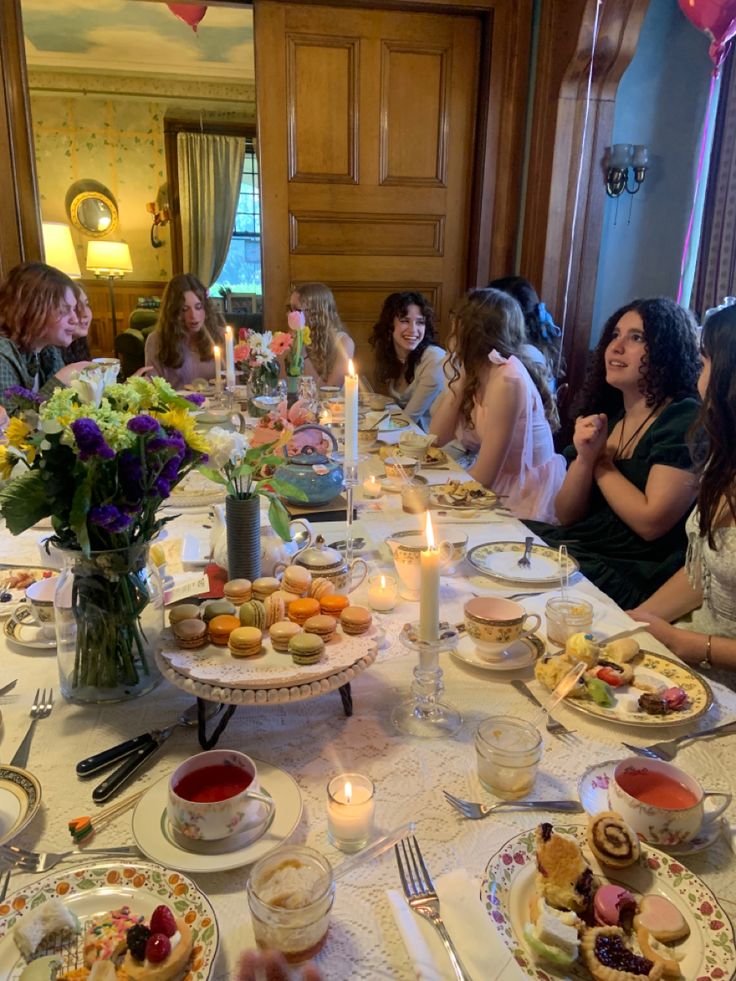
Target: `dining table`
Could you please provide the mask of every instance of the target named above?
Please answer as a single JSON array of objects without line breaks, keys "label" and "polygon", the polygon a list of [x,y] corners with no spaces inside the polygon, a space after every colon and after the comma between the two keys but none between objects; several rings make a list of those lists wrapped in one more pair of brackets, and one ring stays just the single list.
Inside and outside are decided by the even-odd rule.
[{"label": "dining table", "polygon": [[[641,746],[682,733],[682,727],[662,725],[655,730],[612,724],[561,704],[553,712],[574,734],[563,740],[547,733],[536,709],[509,683],[521,677],[540,698],[546,691],[535,681],[533,665],[506,672],[473,666],[450,652],[440,653],[444,698],[462,714],[462,726],[454,736],[424,739],[407,736],[392,726],[392,710],[409,692],[418,657],[398,639],[404,623],[418,620],[418,604],[400,597],[393,611],[373,614],[372,635],[379,650],[373,663],[351,680],[353,714],[347,716],[337,690],[291,702],[238,705],[217,746],[243,751],[257,761],[286,771],[296,783],[303,807],[288,840],[313,847],[327,857],[335,870],[351,858],[329,843],[327,821],[327,784],[336,775],[348,771],[367,775],[375,786],[375,837],[412,822],[429,870],[435,876],[463,868],[479,883],[492,856],[511,838],[543,821],[560,820],[544,811],[502,810],[482,820],[466,820],[444,799],[443,790],[472,801],[491,803],[495,799],[478,782],[474,736],[480,721],[492,715],[508,715],[540,724],[545,743],[533,794],[534,798],[577,798],[580,777],[591,765],[630,756],[622,741]],[[176,721],[192,704],[192,693],[166,680],[140,699],[112,704],[73,705],[59,695],[55,649],[29,649],[0,634],[0,686],[17,677],[17,686],[1,699],[0,755],[9,762],[28,728],[30,707],[37,689],[54,687],[56,699],[50,716],[38,721],[26,768],[39,780],[43,800],[36,816],[13,841],[19,846],[60,851],[71,846],[68,820],[97,811],[90,796],[94,782],[76,777],[75,764],[85,757],[138,734]],[[401,889],[392,848],[339,876],[327,942],[315,960],[325,979],[412,979],[416,974],[393,915],[386,891]],[[367,561],[370,575],[350,594],[350,603],[368,606],[368,577],[380,573],[396,575],[387,540],[399,531],[423,531],[424,514],[405,513],[395,488],[376,498],[363,497],[362,479],[384,472],[380,456],[367,452],[361,462],[354,535],[365,540],[355,554]],[[211,975],[214,980],[233,977],[241,952],[255,944],[245,890],[250,868],[248,864],[229,870],[186,873],[210,901],[217,919],[220,941]],[[682,859],[733,915],[736,910],[736,802],[725,815],[722,834],[707,849]],[[432,511],[439,540],[468,537],[468,548],[491,542],[523,542],[529,530],[504,510],[462,511]],[[463,605],[472,596],[503,596],[524,591],[484,575],[465,560],[440,581],[440,618],[452,625],[463,621]],[[736,735],[685,744],[675,760],[709,789],[729,790],[736,751]],[[593,603],[595,629],[605,636],[630,634],[647,650],[668,655],[667,650],[578,572],[569,587]],[[197,729],[180,726],[120,796],[153,787],[198,750]],[[168,538],[196,539],[207,556],[211,523],[206,506],[182,508],[166,527]],[[711,708],[690,727],[700,729],[736,718],[736,692],[713,681]],[[33,528],[15,540],[5,528],[0,529],[1,563],[21,566],[31,560],[40,531]],[[135,845],[131,810],[94,835],[90,846]],[[557,585],[520,599],[526,611],[542,616],[538,637],[546,644],[545,603]],[[430,485],[468,476],[449,460],[442,466],[419,471]],[[345,521],[313,522],[313,534],[321,533],[328,543],[345,537]],[[38,877],[16,870],[10,884],[9,896]],[[566,823],[585,823],[586,815],[563,816]],[[95,861],[81,856],[79,865]]]}]

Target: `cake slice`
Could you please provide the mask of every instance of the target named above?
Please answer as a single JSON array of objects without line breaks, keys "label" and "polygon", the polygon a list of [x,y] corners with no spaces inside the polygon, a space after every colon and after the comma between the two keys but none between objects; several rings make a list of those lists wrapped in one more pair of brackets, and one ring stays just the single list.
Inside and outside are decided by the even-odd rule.
[{"label": "cake slice", "polygon": [[556,909],[572,911],[579,914],[585,914],[591,905],[594,884],[592,871],[588,865],[578,844],[571,839],[557,833],[550,823],[539,824],[535,832],[537,868],[536,886],[538,894]]},{"label": "cake slice", "polygon": [[579,952],[579,928],[584,926],[575,913],[558,910],[552,907],[541,897],[535,896],[530,905],[531,922],[524,926],[524,936],[535,955],[557,966],[567,968],[577,960]]},{"label": "cake slice", "polygon": [[54,899],[49,900],[26,914],[15,927],[13,933],[13,938],[20,952],[27,961],[31,960],[36,950],[45,939],[50,936],[67,932],[78,934],[81,929],[80,922],[74,913],[59,899]]}]

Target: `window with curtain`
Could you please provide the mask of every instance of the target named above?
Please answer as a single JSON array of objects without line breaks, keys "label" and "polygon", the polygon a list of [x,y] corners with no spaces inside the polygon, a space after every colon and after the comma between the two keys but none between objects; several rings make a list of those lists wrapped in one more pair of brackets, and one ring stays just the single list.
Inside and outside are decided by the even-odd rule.
[{"label": "window with curtain", "polygon": [[257,148],[255,139],[247,136],[240,190],[231,240],[226,259],[221,272],[211,289],[214,296],[220,287],[228,288],[234,293],[262,294],[261,261],[261,232]]}]

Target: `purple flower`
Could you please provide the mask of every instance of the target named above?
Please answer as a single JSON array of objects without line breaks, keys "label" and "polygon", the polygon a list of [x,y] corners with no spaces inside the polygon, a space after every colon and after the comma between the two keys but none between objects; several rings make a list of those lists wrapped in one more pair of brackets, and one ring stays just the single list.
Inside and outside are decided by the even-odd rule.
[{"label": "purple flower", "polygon": [[4,390],[4,398],[8,400],[15,398],[28,401],[34,404],[40,404],[44,399],[36,393],[22,386],[10,386]]},{"label": "purple flower", "polygon": [[178,479],[181,459],[178,455],[166,462],[166,464],[161,468],[160,477],[166,481],[172,483]]},{"label": "purple flower", "polygon": [[154,492],[161,498],[164,499],[170,495],[171,491],[171,484],[161,476],[158,476],[154,482],[153,487]]},{"label": "purple flower", "polygon": [[106,441],[99,427],[95,421],[89,418],[81,418],[74,421],[71,426],[78,447],[80,460],[85,461],[95,456],[105,459],[111,459],[115,457],[115,452]]},{"label": "purple flower", "polygon": [[118,479],[125,498],[129,501],[136,502],[140,501],[143,493],[142,483],[143,477],[143,467],[139,456],[131,450],[123,450],[118,459]]},{"label": "purple flower", "polygon": [[111,533],[120,532],[129,526],[132,520],[130,516],[122,512],[119,508],[114,505],[103,505],[91,508],[89,512],[89,519],[91,523],[96,525]]},{"label": "purple flower", "polygon": [[183,440],[170,437],[155,437],[146,443],[147,449],[150,453],[156,453],[167,450],[172,449],[179,451],[183,451]]},{"label": "purple flower", "polygon": [[159,427],[159,423],[156,419],[148,415],[140,415],[128,420],[127,427],[129,430],[137,435],[143,435],[158,431]]},{"label": "purple flower", "polygon": [[207,398],[202,394],[197,393],[193,393],[185,396],[184,397],[186,400],[197,406],[202,406]]}]

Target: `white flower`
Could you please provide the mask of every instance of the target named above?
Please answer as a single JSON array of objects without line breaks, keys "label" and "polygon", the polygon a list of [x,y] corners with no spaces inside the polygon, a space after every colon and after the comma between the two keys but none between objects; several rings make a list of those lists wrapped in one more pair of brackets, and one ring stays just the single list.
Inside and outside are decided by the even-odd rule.
[{"label": "white flower", "polygon": [[71,381],[70,386],[76,393],[82,403],[99,407],[106,388],[116,383],[120,366],[117,362],[113,364],[95,364],[81,369],[77,377]]},{"label": "white flower", "polygon": [[234,464],[240,461],[244,455],[247,447],[246,437],[242,434],[219,427],[212,427],[207,434],[207,440],[209,444],[209,459],[207,465],[219,470],[223,468],[225,464],[229,462]]}]

